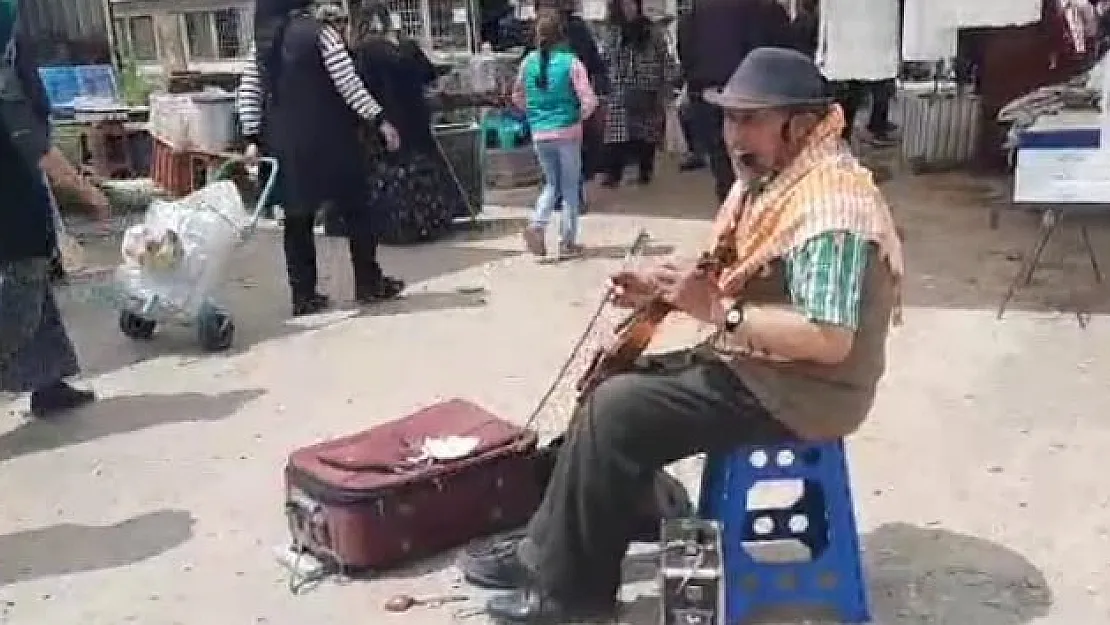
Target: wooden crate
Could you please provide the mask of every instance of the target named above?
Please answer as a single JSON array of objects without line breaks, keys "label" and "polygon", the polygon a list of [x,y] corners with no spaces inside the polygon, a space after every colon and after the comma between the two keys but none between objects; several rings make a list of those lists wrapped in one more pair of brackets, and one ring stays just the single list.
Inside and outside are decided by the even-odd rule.
[{"label": "wooden crate", "polygon": [[189,194],[205,185],[211,172],[229,157],[224,155],[190,151],[179,151],[172,144],[153,136],[153,152],[151,176],[155,185],[171,197],[178,198]]}]

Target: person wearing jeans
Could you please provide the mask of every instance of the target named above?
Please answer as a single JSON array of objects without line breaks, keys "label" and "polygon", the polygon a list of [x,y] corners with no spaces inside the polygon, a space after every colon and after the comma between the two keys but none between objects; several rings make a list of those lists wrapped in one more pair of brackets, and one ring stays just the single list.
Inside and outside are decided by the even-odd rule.
[{"label": "person wearing jeans", "polygon": [[544,188],[537,202],[532,222],[523,235],[529,251],[538,256],[546,256],[546,229],[560,196],[563,207],[559,253],[564,259],[582,252],[578,237],[578,219],[581,207],[583,120],[589,118],[596,109],[598,102],[591,86],[587,70],[567,44],[565,16],[560,11],[544,10],[536,21],[536,49],[525,56],[513,92],[514,105],[526,110],[535,148],[545,179]]},{"label": "person wearing jeans", "polygon": [[550,139],[535,142],[535,148],[541,168],[545,177],[545,184],[538,200],[530,228],[526,233],[529,250],[538,255],[546,254],[544,234],[559,197],[566,198],[560,224],[560,256],[568,256],[577,253],[578,220],[581,208],[580,182],[581,178],[581,141],[572,139]]}]

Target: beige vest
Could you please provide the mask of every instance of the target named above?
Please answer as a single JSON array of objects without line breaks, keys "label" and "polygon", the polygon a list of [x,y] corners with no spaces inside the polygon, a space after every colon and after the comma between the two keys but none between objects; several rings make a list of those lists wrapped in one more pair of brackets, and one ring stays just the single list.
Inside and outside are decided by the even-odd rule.
[{"label": "beige vest", "polygon": [[[871,244],[861,295],[860,321],[849,356],[842,363],[830,366],[811,363],[780,364],[731,354],[725,357],[731,367],[771,414],[805,440],[827,440],[845,436],[857,430],[872,407],[877,384],[885,369],[885,346],[895,297],[891,275],[876,246]],[[745,299],[753,303],[786,304],[790,303],[783,262],[775,260],[767,276],[753,278],[744,288]]]}]

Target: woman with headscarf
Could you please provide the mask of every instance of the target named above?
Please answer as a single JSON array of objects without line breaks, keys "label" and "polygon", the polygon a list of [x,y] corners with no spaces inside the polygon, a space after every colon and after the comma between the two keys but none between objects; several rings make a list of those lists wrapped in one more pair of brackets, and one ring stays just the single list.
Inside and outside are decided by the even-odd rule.
[{"label": "woman with headscarf", "polygon": [[433,134],[432,111],[428,90],[441,74],[416,43],[401,34],[399,20],[382,2],[367,1],[351,4],[352,48],[356,68],[374,98],[382,108],[384,116],[394,124],[400,139],[400,149],[389,152],[376,134],[364,139],[370,183],[370,203],[382,240],[392,243],[408,243],[431,240],[445,233],[455,217],[469,213],[467,200]]},{"label": "woman with headscarf", "polygon": [[51,259],[57,246],[57,224],[50,194],[40,164],[50,150],[49,120],[43,113],[45,92],[27,57],[23,55],[16,42],[18,10],[15,0],[0,0],[0,392],[30,392],[31,414],[37,417],[47,417],[94,401],[94,393],[75,388],[65,381],[79,372],[78,357],[66,330],[50,284]]},{"label": "woman with headscarf", "polygon": [[[568,46],[585,66],[592,89],[599,97],[609,92],[607,68],[590,26],[582,16],[578,0],[536,0],[536,11],[554,10],[560,13],[564,21]],[[599,110],[583,122],[582,165],[580,200],[580,212],[584,214],[587,210],[585,186],[595,175],[603,171],[607,163],[607,158],[604,141],[604,110]],[[536,48],[533,36],[527,43],[525,52],[521,59]],[[560,211],[563,199],[560,192],[556,198],[556,211]]]},{"label": "woman with headscarf", "polygon": [[314,233],[315,215],[327,201],[343,216],[354,273],[356,301],[362,304],[395,297],[405,289],[402,281],[385,276],[377,260],[378,242],[367,199],[368,191],[363,170],[364,152],[357,138],[361,127],[374,128],[390,151],[400,147],[397,133],[358,75],[340,32],[318,21],[311,12],[312,0],[257,0],[255,18],[255,60],[248,65],[240,86],[239,105],[244,132],[252,146],[247,152],[256,153],[259,141],[279,160],[285,204],[284,248],[295,316],[317,313],[329,306],[329,298],[318,292]]},{"label": "woman with headscarf", "polygon": [[656,153],[664,132],[666,104],[678,74],[677,67],[661,35],[642,11],[642,0],[610,0],[607,33],[603,38],[602,55],[608,68],[610,91],[606,98],[605,139],[607,157],[602,185],[612,188],[620,184],[626,164],[636,162],[639,167],[639,183],[648,184],[653,178]]}]

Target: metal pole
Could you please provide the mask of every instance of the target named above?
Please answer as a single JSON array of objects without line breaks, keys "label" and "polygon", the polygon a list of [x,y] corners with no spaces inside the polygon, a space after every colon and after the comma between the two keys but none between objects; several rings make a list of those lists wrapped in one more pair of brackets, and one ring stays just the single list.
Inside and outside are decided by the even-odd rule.
[{"label": "metal pole", "polygon": [[425,43],[426,49],[434,52],[431,5],[430,0],[420,0],[419,4],[422,26],[422,37]]},{"label": "metal pole", "polygon": [[115,35],[115,25],[111,0],[101,0],[102,11],[104,16],[106,36],[108,41],[110,58],[111,58],[119,71],[122,71],[123,65],[118,46],[118,42]]},{"label": "metal pole", "polygon": [[351,4],[350,0],[341,0],[341,4],[343,8],[344,12],[347,17],[346,33],[345,33],[347,42],[351,42],[353,34],[351,16]]}]

